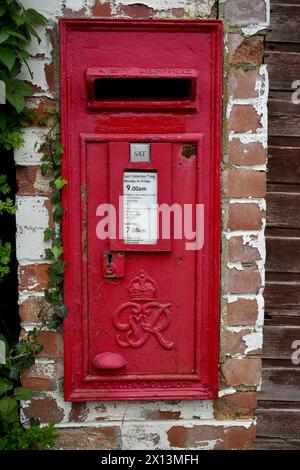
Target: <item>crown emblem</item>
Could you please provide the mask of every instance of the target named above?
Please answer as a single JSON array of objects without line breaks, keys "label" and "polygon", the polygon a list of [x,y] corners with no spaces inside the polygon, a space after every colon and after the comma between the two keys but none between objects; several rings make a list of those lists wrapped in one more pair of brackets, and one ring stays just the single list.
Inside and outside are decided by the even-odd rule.
[{"label": "crown emblem", "polygon": [[141,269],[139,275],[132,279],[128,287],[130,300],[150,301],[156,299],[156,285],[154,281],[147,275],[143,269]]}]

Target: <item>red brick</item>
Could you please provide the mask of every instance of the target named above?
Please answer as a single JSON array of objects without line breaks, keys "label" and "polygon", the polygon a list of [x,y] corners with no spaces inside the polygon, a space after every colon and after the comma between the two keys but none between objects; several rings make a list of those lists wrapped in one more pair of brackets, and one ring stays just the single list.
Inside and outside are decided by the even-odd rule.
[{"label": "red brick", "polygon": [[[33,127],[44,127],[46,126],[51,127],[54,122],[53,113],[48,111],[54,109],[58,111],[58,102],[50,98],[44,97],[40,98],[34,97],[27,100],[28,106],[34,110],[35,116],[33,120],[30,125]],[[44,124],[45,119],[48,120]]]},{"label": "red brick", "polygon": [[262,144],[258,142],[253,142],[244,144],[238,139],[234,139],[229,142],[229,150],[228,154],[224,159],[225,163],[237,165],[261,165],[266,164],[267,158],[267,149],[263,148]]},{"label": "red brick", "polygon": [[94,5],[92,8],[92,16],[101,17],[110,17],[111,15],[111,4],[108,2],[102,3],[101,4],[99,0],[96,0]]},{"label": "red brick", "polygon": [[237,104],[232,107],[229,118],[228,125],[229,130],[238,133],[247,133],[251,131],[255,133],[261,126],[261,116],[258,115],[255,109],[252,105],[237,105]]},{"label": "red brick", "polygon": [[218,420],[237,419],[243,419],[252,418],[256,408],[257,402],[256,392],[238,392],[232,394],[221,397],[214,401],[214,418]]},{"label": "red brick", "polygon": [[171,447],[186,449],[199,448],[207,446],[211,440],[216,441],[216,446],[218,449],[223,440],[224,434],[224,429],[220,426],[197,425],[187,428],[183,426],[174,426],[170,428],[167,432],[168,439]]},{"label": "red brick", "polygon": [[181,411],[161,410],[151,409],[153,410],[145,410],[145,415],[146,419],[151,420],[167,420],[171,419],[175,420],[180,418],[181,414]]},{"label": "red brick", "polygon": [[257,86],[257,82],[262,82],[262,78],[256,70],[245,71],[241,70],[234,70],[229,73],[229,91],[231,96],[236,99],[244,99],[255,98],[259,96],[259,90]]},{"label": "red brick", "polygon": [[113,426],[109,427],[98,427],[70,428],[58,429],[59,436],[55,444],[55,449],[78,450],[116,450],[120,449],[120,431],[118,427]]},{"label": "red brick", "polygon": [[40,291],[45,290],[49,281],[49,277],[47,272],[50,266],[49,264],[31,264],[33,265],[19,266],[19,290],[21,291],[25,290],[30,291]]},{"label": "red brick", "polygon": [[228,211],[227,228],[232,231],[241,230],[249,231],[254,230],[260,230],[262,227],[262,220],[266,217],[265,211],[260,210],[259,205],[252,203],[236,203],[232,204],[229,204]]},{"label": "red brick", "polygon": [[40,314],[41,310],[46,308],[47,304],[44,297],[29,296],[26,300],[23,301],[19,307],[19,314],[21,322],[26,323],[37,323],[41,321]]},{"label": "red brick", "polygon": [[227,292],[233,294],[257,294],[262,284],[261,276],[257,268],[253,267],[249,267],[242,270],[235,269],[235,268],[227,270]]},{"label": "red brick", "polygon": [[85,14],[85,7],[84,7],[79,10],[72,10],[72,8],[68,8],[64,6],[63,5],[63,9],[62,16],[66,18],[82,18]]},{"label": "red brick", "polygon": [[259,23],[266,23],[266,4],[265,0],[228,0],[225,5],[224,13],[225,19],[229,22],[231,26],[241,27],[242,26],[248,26],[253,25]]},{"label": "red brick", "polygon": [[250,330],[245,329],[238,332],[226,331],[225,336],[225,354],[228,355],[244,354],[245,353],[246,345],[245,341],[243,339],[244,336],[251,333],[251,330]]},{"label": "red brick", "polygon": [[253,425],[248,428],[237,426],[229,427],[225,429],[225,435],[224,450],[248,450],[252,449],[256,435],[256,427]]},{"label": "red brick", "polygon": [[227,304],[227,326],[250,326],[255,325],[258,315],[258,306],[256,300],[244,299],[238,299],[237,301],[233,302]]},{"label": "red brick", "polygon": [[196,449],[206,448],[212,444],[211,441],[213,441],[213,448],[216,450],[242,450],[251,449],[255,438],[255,426],[250,426],[248,429],[241,426],[231,427],[200,425],[190,427],[174,426],[167,431],[168,438],[171,448]]},{"label": "red brick", "polygon": [[242,169],[230,169],[223,172],[223,192],[225,197],[231,198],[264,197],[266,193],[266,173],[258,171]]},{"label": "red brick", "polygon": [[51,195],[52,190],[49,184],[50,180],[50,176],[44,177],[41,174],[41,166],[16,166],[16,176],[18,188],[18,195]]},{"label": "red brick", "polygon": [[61,422],[64,416],[64,412],[56,403],[55,399],[48,397],[44,397],[42,398],[33,398],[30,402],[29,406],[24,409],[24,413],[27,418],[38,418],[43,423],[54,422],[56,423]]},{"label": "red brick", "polygon": [[261,259],[259,251],[256,247],[253,247],[248,244],[244,243],[243,237],[233,237],[228,240],[228,261],[234,263],[238,262],[245,263],[252,263],[256,261]]},{"label": "red brick", "polygon": [[63,357],[63,339],[62,334],[55,331],[41,331],[38,336],[38,342],[43,345],[43,349],[37,358],[42,358],[55,359]]},{"label": "red brick", "polygon": [[54,227],[53,212],[53,203],[48,199],[44,201],[44,206],[47,210],[49,215],[49,227],[52,228]]},{"label": "red brick", "polygon": [[70,414],[69,417],[69,421],[74,422],[83,422],[86,420],[88,412],[85,402],[73,402],[71,408]]},{"label": "red brick", "polygon": [[54,372],[53,377],[49,371],[52,370],[53,364],[49,365],[49,369],[47,371],[47,365],[38,363],[35,363],[34,365],[23,371],[21,378],[21,382],[23,386],[32,390],[36,391],[55,390],[57,387],[57,383],[58,379],[62,377],[62,364],[54,364]]},{"label": "red brick", "polygon": [[125,15],[130,18],[137,19],[147,19],[152,18],[155,14],[155,10],[152,8],[142,4],[136,3],[135,4],[129,5],[119,5],[118,10],[118,14],[121,15]]},{"label": "red brick", "polygon": [[238,359],[230,358],[225,361],[221,366],[222,378],[222,382],[229,386],[238,386],[242,385],[247,386],[255,386],[260,383],[261,375],[261,359]]},{"label": "red brick", "polygon": [[256,36],[245,38],[244,36],[234,33],[236,34],[229,34],[229,62],[232,64],[258,64],[262,63],[264,51],[263,36]]}]

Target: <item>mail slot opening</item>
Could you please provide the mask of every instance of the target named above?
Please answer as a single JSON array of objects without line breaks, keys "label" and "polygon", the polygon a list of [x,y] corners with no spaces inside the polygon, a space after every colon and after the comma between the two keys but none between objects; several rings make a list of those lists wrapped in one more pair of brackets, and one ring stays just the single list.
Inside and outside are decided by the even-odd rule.
[{"label": "mail slot opening", "polygon": [[114,100],[131,101],[139,100],[146,101],[180,101],[193,99],[193,78],[124,78],[99,78],[94,80],[94,99],[100,101],[109,101]]}]

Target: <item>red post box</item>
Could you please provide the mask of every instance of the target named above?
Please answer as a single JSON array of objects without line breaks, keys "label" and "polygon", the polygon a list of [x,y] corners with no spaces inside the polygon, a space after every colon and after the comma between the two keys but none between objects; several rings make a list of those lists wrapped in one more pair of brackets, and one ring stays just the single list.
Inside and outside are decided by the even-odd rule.
[{"label": "red post box", "polygon": [[68,316],[65,322],[65,398],[72,401],[167,399],[206,399],[217,397],[218,354],[220,201],[221,91],[222,75],[222,24],[218,21],[147,21],[66,19],[61,21],[61,69],[62,137],[65,148],[63,168],[64,176],[68,181],[63,200],[65,210],[63,225],[64,254],[66,263],[65,286],[65,301],[68,307]]}]

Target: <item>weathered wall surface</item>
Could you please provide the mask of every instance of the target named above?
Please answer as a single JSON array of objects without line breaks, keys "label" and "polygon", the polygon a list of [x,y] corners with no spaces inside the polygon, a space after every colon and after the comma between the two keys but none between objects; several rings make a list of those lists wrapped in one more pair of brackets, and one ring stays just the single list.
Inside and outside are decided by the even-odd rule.
[{"label": "weathered wall surface", "polygon": [[144,18],[221,18],[225,21],[224,92],[224,124],[222,174],[223,178],[222,261],[220,320],[221,324],[220,351],[220,393],[216,401],[182,401],[130,403],[65,403],[63,397],[63,338],[56,331],[43,331],[40,336],[44,349],[33,367],[24,374],[22,383],[35,391],[34,399],[24,404],[24,417],[37,416],[44,423],[55,420],[60,431],[57,448],[80,449],[250,449],[255,436],[256,393],[261,381],[261,360],[263,309],[264,266],[265,184],[267,129],[267,104],[268,84],[266,67],[262,65],[264,35],[269,19],[269,0],[219,0],[139,0],[138,4],[131,0],[46,0],[22,0],[23,6],[36,8],[49,19],[48,24],[40,28],[41,45],[34,41],[30,49],[33,78],[24,70],[23,76],[34,84],[37,93],[28,103],[37,110],[37,118],[32,127],[24,130],[26,146],[15,153],[18,185],[17,204],[17,255],[19,263],[20,316],[25,332],[39,323],[38,313],[44,302],[43,293],[47,284],[47,270],[49,266],[43,257],[44,247],[43,230],[52,224],[49,181],[41,176],[41,155],[38,150],[48,130],[39,126],[39,117],[44,116],[50,106],[58,106],[57,45],[57,22],[59,17]]}]

